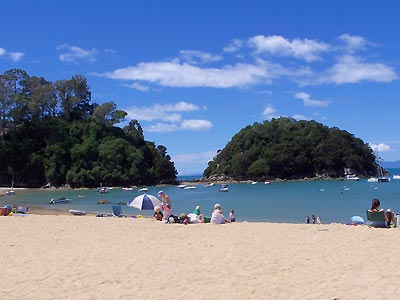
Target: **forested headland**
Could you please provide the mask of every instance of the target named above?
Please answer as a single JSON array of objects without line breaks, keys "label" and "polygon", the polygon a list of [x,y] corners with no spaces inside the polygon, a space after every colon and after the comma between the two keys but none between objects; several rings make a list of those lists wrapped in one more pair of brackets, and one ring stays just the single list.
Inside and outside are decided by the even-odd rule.
[{"label": "forested headland", "polygon": [[376,158],[370,146],[346,131],[334,127],[330,128],[314,121],[297,121],[293,119],[283,117],[260,123],[255,123],[251,126],[247,126],[234,136],[224,149],[218,151],[217,155],[209,163],[207,168],[204,172],[205,177],[217,176],[223,174],[237,180],[291,179],[316,178],[338,178],[345,175],[345,168],[361,176],[370,176],[376,174],[377,166],[375,162]]},{"label": "forested headland", "polygon": [[86,79],[78,74],[67,80],[49,81],[42,77],[30,76],[23,70],[13,69],[3,73],[0,78],[0,186],[10,186],[13,181],[16,187],[39,187],[49,183],[55,186],[69,185],[73,187],[97,187],[101,183],[105,186],[151,185],[161,183],[175,183],[177,172],[165,146],[155,144],[145,140],[141,124],[135,119],[123,128],[117,126],[127,115],[126,111],[119,110],[112,101],[99,104],[92,102],[91,95]]}]

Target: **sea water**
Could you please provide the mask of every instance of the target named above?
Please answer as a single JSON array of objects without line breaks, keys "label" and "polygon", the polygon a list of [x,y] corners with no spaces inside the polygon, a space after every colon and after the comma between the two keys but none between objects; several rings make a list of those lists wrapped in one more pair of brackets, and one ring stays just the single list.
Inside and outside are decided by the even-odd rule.
[{"label": "sea water", "polygon": [[[365,218],[367,209],[369,209],[373,198],[380,199],[382,208],[390,208],[396,212],[400,213],[400,180],[392,180],[387,183],[368,183],[365,178],[358,181],[328,180],[324,181],[298,181],[272,182],[268,184],[261,182],[255,184],[247,183],[230,183],[228,192],[219,192],[220,184],[209,187],[199,183],[192,183],[196,188],[187,190],[178,188],[174,186],[159,186],[149,187],[146,193],[157,196],[158,190],[162,190],[172,198],[172,207],[173,213],[178,215],[183,212],[191,213],[196,205],[200,205],[202,213],[206,216],[210,216],[215,203],[221,204],[225,217],[229,215],[229,210],[234,209],[237,221],[260,221],[271,222],[304,223],[307,216],[320,216],[322,223],[349,223],[351,217],[357,215]],[[45,208],[64,210],[75,209],[98,213],[112,213],[112,205],[123,204],[141,194],[138,187],[132,191],[125,191],[120,188],[114,188],[107,194],[102,195],[94,190],[55,190],[51,191],[35,190],[17,190],[16,195],[0,198],[0,205],[7,203],[13,204],[37,206]],[[138,209],[122,205],[123,214],[129,215],[136,215],[153,216],[153,211],[139,211]],[[71,199],[70,204],[62,204],[48,205],[51,198],[67,197]],[[101,200],[108,200],[110,204],[97,204]],[[400,174],[400,169],[392,170],[392,174]]]}]

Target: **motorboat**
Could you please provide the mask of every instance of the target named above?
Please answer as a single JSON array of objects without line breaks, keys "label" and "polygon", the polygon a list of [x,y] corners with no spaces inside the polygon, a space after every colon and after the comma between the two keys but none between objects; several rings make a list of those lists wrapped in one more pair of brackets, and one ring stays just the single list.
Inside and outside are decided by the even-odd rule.
[{"label": "motorboat", "polygon": [[395,180],[400,180],[400,175],[393,175],[392,179]]},{"label": "motorboat", "polygon": [[354,174],[349,174],[345,176],[344,180],[351,181],[358,181],[361,179]]},{"label": "motorboat", "polygon": [[222,184],[220,190],[218,191],[223,192],[228,192],[228,185],[226,184]]},{"label": "motorboat", "polygon": [[131,191],[134,189],[130,187],[125,187],[121,189],[124,191]]},{"label": "motorboat", "polygon": [[148,188],[145,187],[138,190],[140,192],[144,192],[148,191]]},{"label": "motorboat", "polygon": [[182,189],[186,188],[187,185],[183,184],[181,184],[176,187]]},{"label": "motorboat", "polygon": [[5,192],[7,193],[4,193],[8,196],[16,195],[15,194],[15,190],[12,189]]},{"label": "motorboat", "polygon": [[81,210],[70,209],[69,211],[71,214],[79,216],[86,215],[86,212]]},{"label": "motorboat", "polygon": [[49,204],[67,204],[69,203],[71,199],[64,197],[63,197],[56,199],[52,198],[49,202]]},{"label": "motorboat", "polygon": [[204,185],[206,187],[210,187],[214,186],[214,183],[210,182]]},{"label": "motorboat", "polygon": [[257,181],[254,181],[250,184],[254,185],[257,184]]},{"label": "motorboat", "polygon": [[377,183],[378,182],[378,178],[376,177],[371,177],[367,179],[367,182],[372,183]]},{"label": "motorboat", "polygon": [[191,190],[196,189],[196,186],[187,186],[182,189],[186,190]]}]

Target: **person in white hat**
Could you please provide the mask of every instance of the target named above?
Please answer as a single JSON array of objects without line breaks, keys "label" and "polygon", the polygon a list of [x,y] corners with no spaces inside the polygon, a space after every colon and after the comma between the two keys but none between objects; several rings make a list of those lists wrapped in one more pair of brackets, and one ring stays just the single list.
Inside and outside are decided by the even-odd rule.
[{"label": "person in white hat", "polygon": [[214,206],[214,210],[211,217],[210,223],[213,224],[220,224],[229,223],[229,221],[225,219],[225,218],[222,211],[221,206],[220,204],[215,204]]}]

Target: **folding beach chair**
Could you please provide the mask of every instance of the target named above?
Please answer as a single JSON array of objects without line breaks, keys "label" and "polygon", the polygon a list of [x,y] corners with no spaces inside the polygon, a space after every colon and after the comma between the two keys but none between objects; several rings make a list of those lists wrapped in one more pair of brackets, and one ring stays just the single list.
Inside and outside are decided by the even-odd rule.
[{"label": "folding beach chair", "polygon": [[16,213],[27,214],[29,209],[29,207],[27,206],[17,206],[16,209],[15,213],[16,211]]},{"label": "folding beach chair", "polygon": [[125,217],[127,216],[122,213],[122,209],[121,206],[117,205],[116,206],[112,206],[113,214],[114,217]]},{"label": "folding beach chair", "polygon": [[374,212],[368,210],[366,211],[367,217],[368,222],[369,220],[369,226],[377,228],[387,228],[386,220],[384,211]]}]

